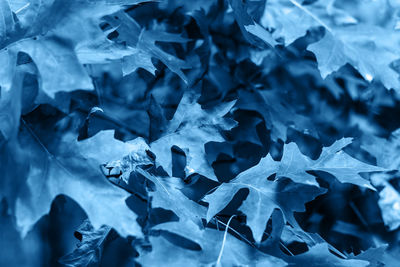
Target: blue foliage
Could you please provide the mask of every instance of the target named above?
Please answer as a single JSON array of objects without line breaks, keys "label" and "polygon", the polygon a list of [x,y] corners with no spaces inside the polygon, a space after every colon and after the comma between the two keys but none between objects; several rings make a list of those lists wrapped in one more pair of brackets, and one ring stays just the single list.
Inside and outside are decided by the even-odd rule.
[{"label": "blue foliage", "polygon": [[362,266],[399,266],[400,196],[400,94],[400,3],[395,0],[211,0],[204,1],[163,0],[0,0],[0,266]]}]

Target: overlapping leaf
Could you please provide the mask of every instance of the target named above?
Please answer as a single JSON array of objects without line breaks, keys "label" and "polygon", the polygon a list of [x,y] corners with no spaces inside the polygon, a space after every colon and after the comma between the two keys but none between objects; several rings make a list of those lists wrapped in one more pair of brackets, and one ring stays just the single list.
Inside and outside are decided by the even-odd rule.
[{"label": "overlapping leaf", "polygon": [[[293,212],[298,211],[304,211],[304,204],[312,200],[317,196],[325,192],[326,190],[313,186],[289,183],[281,183],[274,181],[268,181],[267,177],[276,171],[274,164],[267,164],[266,168],[260,173],[250,169],[238,175],[235,179],[228,183],[224,183],[217,188],[214,192],[204,198],[204,201],[208,202],[209,206],[207,216],[208,221],[229,204],[229,203],[240,189],[245,188],[249,189],[249,194],[246,199],[241,205],[240,210],[247,215],[246,221],[252,230],[255,241],[260,242],[264,233],[268,221],[274,209],[280,209],[284,214],[286,219],[293,224],[296,224],[293,216]],[[272,159],[268,157],[270,163],[274,163]]]},{"label": "overlapping leaf", "polygon": [[75,233],[79,238],[80,243],[79,243],[77,248],[70,254],[66,255],[59,260],[59,262],[67,266],[94,266],[100,263],[100,262],[105,244],[110,235],[112,229],[108,226],[103,226],[96,230],[91,226],[90,222],[86,220],[79,228]]},{"label": "overlapping leaf", "polygon": [[[377,187],[383,187],[379,193],[379,199],[378,204],[381,210],[383,220],[388,227],[392,230],[397,229],[400,225],[400,194],[389,181],[389,180],[397,175],[383,174],[375,174],[372,178],[373,184]],[[375,156],[378,165],[386,168],[391,171],[398,171],[400,167],[399,160],[397,156],[399,149],[399,130],[395,130],[388,140],[381,138],[373,137],[367,138],[363,145],[363,148],[370,153]]]},{"label": "overlapping leaf", "polygon": [[[98,153],[98,157],[83,157],[84,153],[93,155],[93,151],[88,151],[88,147],[82,146],[69,135],[65,135],[59,146],[58,154],[52,154],[46,149],[32,130],[26,124],[24,129],[20,134],[19,144],[24,147],[26,175],[26,187],[21,190],[17,200],[16,209],[17,224],[21,229],[22,235],[26,234],[40,217],[48,213],[52,201],[57,195],[64,194],[72,198],[83,208],[92,224],[96,228],[106,225],[113,227],[123,236],[131,235],[138,236],[143,235],[136,221],[136,215],[126,205],[125,200],[130,194],[114,186],[105,179],[99,167],[104,156]],[[119,143],[113,139],[107,141],[112,142]],[[101,143],[96,145],[101,148]],[[92,198],[98,200],[92,202]]]},{"label": "overlapping leaf", "polygon": [[321,26],[325,28],[325,35],[321,40],[308,46],[308,49],[316,55],[319,69],[323,78],[347,64],[351,64],[368,81],[379,80],[388,88],[399,90],[400,86],[399,74],[393,66],[399,55],[397,51],[392,45],[400,42],[399,32],[394,29],[393,23],[389,23],[385,26],[359,21],[346,11],[337,7],[334,0],[321,0],[315,1],[311,4],[304,4],[296,0],[274,0],[266,2],[265,13],[261,19],[263,26],[274,30],[273,35],[275,39],[283,38],[285,45],[288,45],[299,38],[305,36],[306,32],[312,28]]},{"label": "overlapping leaf", "polygon": [[[304,210],[304,204],[312,200],[317,196],[325,192],[323,189],[320,189],[314,177],[305,171],[316,170],[327,172],[333,174],[339,181],[344,182],[353,183],[362,186],[373,188],[368,181],[358,175],[359,172],[365,172],[378,171],[383,169],[360,162],[340,150],[350,143],[352,139],[343,139],[336,142],[331,146],[323,149],[320,158],[314,161],[310,159],[302,154],[294,143],[285,145],[283,155],[281,161],[274,161],[269,154],[265,157],[255,166],[239,174],[235,179],[228,183],[223,183],[211,194],[206,196],[204,200],[209,203],[209,208],[207,214],[208,221],[226,206],[240,189],[245,188],[249,189],[249,195],[240,208],[247,216],[247,223],[252,229],[255,239],[259,242],[263,235],[268,220],[274,209],[281,209],[284,214],[286,219],[293,224],[296,224],[292,214],[295,211],[300,211]],[[293,180],[297,184],[283,184],[276,181],[270,181],[266,179],[273,174],[276,174],[276,178],[287,177]]]},{"label": "overlapping leaf", "polygon": [[162,208],[168,210],[172,210],[179,218],[181,222],[193,221],[197,226],[197,227],[203,228],[202,218],[204,218],[206,213],[206,208],[193,201],[188,199],[180,190],[183,186],[181,185],[182,181],[180,179],[171,177],[167,178],[163,178],[155,176],[145,171],[138,169],[138,173],[139,173],[155,184],[156,188],[156,192],[150,192],[150,196],[152,197],[152,206],[155,208]]},{"label": "overlapping leaf", "polygon": [[[262,253],[254,248],[240,241],[229,234],[225,237],[223,232],[211,229],[203,230],[196,229],[195,225],[189,221],[180,223],[171,222],[158,225],[152,229],[157,230],[161,230],[176,234],[189,239],[200,245],[202,251],[193,251],[176,246],[172,244],[162,237],[151,237],[152,251],[148,253],[143,252],[138,261],[144,265],[158,264],[177,265],[200,265],[233,266],[247,265],[260,266],[286,266],[286,263],[282,260],[267,254]],[[175,257],[169,257],[170,251],[175,251]]]},{"label": "overlapping leaf", "polygon": [[[112,47],[111,42],[107,41],[106,36],[99,27],[101,17],[116,12],[126,5],[139,3],[136,1],[99,1],[79,0],[68,3],[58,1],[34,1],[26,3],[26,7],[17,14],[17,22],[11,19],[5,19],[5,27],[9,32],[8,37],[1,40],[1,60],[9,62],[7,71],[8,75],[12,75],[12,67],[16,65],[16,56],[20,51],[29,55],[37,66],[40,78],[40,86],[44,93],[53,98],[55,93],[61,91],[71,91],[79,89],[93,90],[92,82],[82,64],[87,62],[78,59],[75,49],[92,46],[105,46]],[[1,85],[5,87],[6,83],[2,80]],[[2,1],[3,5],[7,5],[6,1]],[[77,31],[78,27],[85,30]],[[9,10],[8,17],[12,17]]]},{"label": "overlapping leaf", "polygon": [[316,185],[315,178],[305,171],[321,171],[329,173],[335,176],[341,183],[350,183],[373,189],[369,181],[361,177],[358,173],[367,172],[383,171],[386,169],[364,163],[352,157],[342,150],[343,148],[351,143],[351,138],[344,138],[337,141],[329,147],[324,147],[320,156],[317,160],[312,160],[302,154],[296,145],[292,143],[285,145],[283,155],[277,171],[277,177],[289,177],[294,181],[299,183],[312,184]]},{"label": "overlapping leaf", "polygon": [[159,139],[151,143],[150,147],[152,151],[156,156],[156,160],[166,171],[171,177],[172,173],[172,162],[171,149],[173,145],[177,146],[186,153],[186,174],[198,173],[210,179],[217,181],[217,179],[212,168],[206,158],[204,145],[209,142],[223,142],[224,140],[219,130],[228,130],[235,126],[234,121],[222,117],[230,111],[235,102],[224,103],[210,110],[205,110],[196,102],[196,98],[189,94],[185,94],[182,99],[178,107],[172,120],[169,122],[165,132]]},{"label": "overlapping leaf", "polygon": [[[283,266],[287,265],[338,266],[397,265],[399,214],[398,153],[398,95],[391,88],[399,89],[399,4],[395,1],[296,0],[268,1],[212,0],[201,3],[190,1],[90,0],[0,0],[0,174],[1,218],[7,218],[6,230],[26,237],[15,242],[17,247],[4,252],[21,250],[21,261],[54,266],[62,254],[61,263],[71,266],[121,265],[122,261],[145,265]],[[68,215],[60,205],[59,194],[69,196],[89,217],[75,234],[79,241],[77,249],[72,242],[72,228],[59,229],[85,215],[75,207]],[[329,148],[320,146],[338,139]],[[376,160],[378,167],[366,163]],[[55,225],[61,218],[63,226]],[[218,179],[230,182],[220,184]]]},{"label": "overlapping leaf", "polygon": [[312,121],[308,118],[300,114],[297,114],[295,110],[291,107],[278,95],[276,91],[272,90],[271,91],[253,92],[241,91],[239,95],[239,99],[236,106],[240,109],[247,110],[252,110],[261,113],[265,121],[266,125],[271,131],[271,135],[274,141],[280,139],[286,141],[287,137],[287,129],[290,127],[316,137],[318,137],[318,134],[314,126]]},{"label": "overlapping leaf", "polygon": [[136,21],[127,15],[126,13],[120,12],[117,16],[111,17],[106,20],[116,29],[119,34],[118,40],[127,44],[133,50],[130,54],[123,57],[122,62],[122,70],[125,75],[130,74],[138,68],[143,68],[155,75],[156,68],[152,62],[152,58],[156,58],[165,64],[169,69],[175,73],[184,81],[188,83],[187,77],[182,71],[182,69],[187,69],[191,67],[188,63],[164,51],[157,46],[155,42],[161,42],[184,43],[188,42],[189,40],[180,36],[181,35],[154,30],[146,30],[141,28]]}]

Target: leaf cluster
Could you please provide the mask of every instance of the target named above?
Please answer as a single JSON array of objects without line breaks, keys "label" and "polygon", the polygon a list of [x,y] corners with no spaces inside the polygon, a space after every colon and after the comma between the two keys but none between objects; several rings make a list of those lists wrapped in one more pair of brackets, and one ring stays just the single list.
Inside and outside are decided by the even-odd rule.
[{"label": "leaf cluster", "polygon": [[396,1],[292,0],[250,0],[163,1],[120,0],[0,0],[0,172],[1,224],[4,234],[1,239],[0,265],[15,266],[288,266],[398,266],[400,214],[399,151],[399,83],[400,6]]}]

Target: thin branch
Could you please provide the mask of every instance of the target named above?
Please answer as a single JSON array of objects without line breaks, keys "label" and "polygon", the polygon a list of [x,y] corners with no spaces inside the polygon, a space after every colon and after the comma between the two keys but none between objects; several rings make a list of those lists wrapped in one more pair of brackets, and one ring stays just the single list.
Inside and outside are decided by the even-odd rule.
[{"label": "thin branch", "polygon": [[222,257],[223,252],[226,240],[227,234],[229,227],[229,225],[231,221],[236,215],[232,215],[228,221],[226,226],[224,235],[222,244],[219,254],[216,264],[216,266],[219,266],[220,265],[220,261]]},{"label": "thin branch", "polygon": [[14,12],[16,14],[20,13],[22,11],[30,6],[30,3],[29,2]]},{"label": "thin branch", "polygon": [[233,228],[226,224],[220,220],[216,218],[213,219],[215,220],[219,223],[226,227],[227,227],[233,232],[238,235],[241,239],[250,245],[250,246],[255,247],[255,245],[241,234]]}]

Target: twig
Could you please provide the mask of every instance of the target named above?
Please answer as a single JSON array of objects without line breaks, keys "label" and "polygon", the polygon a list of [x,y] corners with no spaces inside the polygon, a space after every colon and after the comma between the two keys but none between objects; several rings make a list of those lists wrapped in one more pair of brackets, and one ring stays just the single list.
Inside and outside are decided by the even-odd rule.
[{"label": "twig", "polygon": [[30,4],[29,2],[14,12],[16,14],[20,13],[22,11],[31,5]]},{"label": "twig", "polygon": [[232,215],[228,221],[226,227],[223,239],[223,241],[219,254],[218,258],[216,262],[216,266],[219,266],[220,265],[220,261],[222,256],[225,244],[228,230],[229,229],[229,225],[231,221],[236,215]]},{"label": "twig", "polygon": [[233,232],[239,236],[243,241],[247,242],[250,246],[255,247],[253,243],[250,241],[237,231],[231,227],[220,220],[216,218],[213,219],[215,220],[219,223],[226,227],[227,227]]}]

